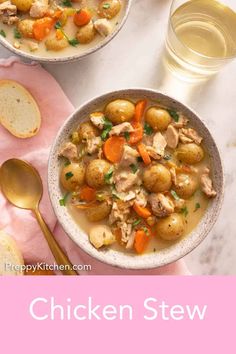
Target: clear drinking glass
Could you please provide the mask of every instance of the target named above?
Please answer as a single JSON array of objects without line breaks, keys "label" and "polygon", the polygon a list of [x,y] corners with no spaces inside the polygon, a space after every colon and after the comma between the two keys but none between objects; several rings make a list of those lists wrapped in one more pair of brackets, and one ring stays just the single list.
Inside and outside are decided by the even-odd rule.
[{"label": "clear drinking glass", "polygon": [[231,60],[236,57],[236,0],[224,0],[220,1],[214,0],[174,0],[171,7],[166,44],[165,65],[175,74],[182,79],[190,81],[195,81],[205,79],[217,73],[221,67]]}]

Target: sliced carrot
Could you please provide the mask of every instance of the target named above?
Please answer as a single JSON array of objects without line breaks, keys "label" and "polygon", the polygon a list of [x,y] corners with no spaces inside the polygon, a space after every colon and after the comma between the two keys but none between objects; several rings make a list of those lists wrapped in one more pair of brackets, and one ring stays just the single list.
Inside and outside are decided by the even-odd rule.
[{"label": "sliced carrot", "polygon": [[122,240],[122,233],[120,228],[117,228],[113,230],[113,232],[115,236],[116,240],[119,244],[120,245],[124,246],[124,242]]},{"label": "sliced carrot", "polygon": [[104,144],[103,147],[103,151],[107,160],[108,160],[113,163],[118,163],[121,159],[122,158],[125,141],[126,140],[122,137],[117,136],[113,136],[109,138],[108,138]]},{"label": "sliced carrot", "polygon": [[143,127],[141,123],[134,123],[136,122],[132,123],[133,129],[134,127],[134,132],[132,132],[130,133],[129,144],[134,145],[141,141],[143,137]]},{"label": "sliced carrot", "polygon": [[39,41],[41,41],[48,35],[50,31],[53,27],[55,22],[55,20],[49,17],[44,17],[44,18],[36,20],[33,25],[33,34],[35,39]]},{"label": "sliced carrot", "polygon": [[90,11],[86,8],[82,9],[81,9],[75,13],[73,20],[75,24],[75,25],[79,26],[83,26],[89,23],[91,19],[91,15]]},{"label": "sliced carrot", "polygon": [[148,208],[140,206],[138,203],[134,202],[133,207],[134,211],[141,217],[145,219],[146,219],[152,215]]},{"label": "sliced carrot", "polygon": [[90,202],[96,199],[96,191],[95,189],[88,186],[83,186],[80,190],[79,195],[80,199],[87,202]]},{"label": "sliced carrot", "polygon": [[63,11],[59,9],[60,10],[56,10],[51,16],[52,18],[56,20],[56,21],[60,19],[60,18],[63,13]]},{"label": "sliced carrot", "polygon": [[139,254],[143,253],[145,250],[150,240],[150,236],[148,232],[147,233],[143,230],[137,230],[135,234],[134,247],[135,251]]},{"label": "sliced carrot", "polygon": [[149,165],[151,163],[151,159],[148,153],[144,144],[142,143],[140,143],[137,147],[140,154],[142,158],[144,163],[146,164],[144,165]]},{"label": "sliced carrot", "polygon": [[147,101],[145,100],[142,100],[138,101],[135,107],[135,114],[133,120],[134,122],[138,122],[140,123],[142,119],[147,103]]}]

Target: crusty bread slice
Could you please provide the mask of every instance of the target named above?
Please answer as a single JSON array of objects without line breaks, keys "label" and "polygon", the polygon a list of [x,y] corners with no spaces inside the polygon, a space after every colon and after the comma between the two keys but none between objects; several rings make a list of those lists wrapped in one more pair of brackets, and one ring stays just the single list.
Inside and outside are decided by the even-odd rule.
[{"label": "crusty bread slice", "polygon": [[19,269],[16,267],[13,266],[21,266],[25,264],[24,263],[23,258],[19,249],[16,243],[13,238],[8,235],[3,231],[0,231],[0,276],[3,275],[23,275],[23,271],[18,267]]},{"label": "crusty bread slice", "polygon": [[19,138],[28,138],[36,135],[39,130],[41,123],[41,115],[38,106],[36,102],[32,96],[23,86],[18,83],[14,81],[8,80],[0,80],[0,123],[11,133],[15,136]]}]

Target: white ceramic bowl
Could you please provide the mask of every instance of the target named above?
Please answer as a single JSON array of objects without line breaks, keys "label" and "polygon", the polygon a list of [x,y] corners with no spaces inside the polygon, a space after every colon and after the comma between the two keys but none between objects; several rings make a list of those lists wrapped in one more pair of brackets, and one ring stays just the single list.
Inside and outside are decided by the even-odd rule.
[{"label": "white ceramic bowl", "polygon": [[[222,203],[223,198],[224,180],[223,170],[219,152],[214,140],[206,126],[196,113],[185,105],[166,95],[159,92],[148,89],[127,89],[108,93],[87,102],[73,113],[66,121],[58,133],[52,146],[49,159],[48,174],[48,184],[51,201],[58,220],[71,239],[80,247],[91,256],[105,263],[127,269],[147,269],[159,267],[168,264],[181,258],[190,252],[203,241],[213,226],[218,216]],[[58,152],[65,141],[68,141],[69,134],[78,126],[80,122],[88,118],[89,113],[104,105],[108,102],[118,98],[137,99],[144,98],[162,103],[164,105],[172,108],[185,114],[190,120],[191,125],[196,128],[204,140],[204,144],[208,151],[210,156],[214,186],[217,192],[217,196],[211,200],[208,209],[198,225],[190,234],[176,243],[165,249],[154,253],[139,255],[118,252],[111,249],[99,250],[95,249],[90,243],[87,235],[79,228],[78,224],[72,217],[67,208],[59,206],[59,201],[62,197],[62,193],[60,188],[59,177],[60,162],[58,158]]]},{"label": "white ceramic bowl", "polygon": [[47,57],[41,56],[36,53],[28,53],[20,49],[16,49],[11,43],[9,43],[7,39],[0,35],[0,43],[6,48],[15,54],[20,56],[26,59],[42,62],[51,63],[59,63],[72,62],[83,58],[96,51],[100,49],[110,42],[119,32],[125,23],[127,19],[129,12],[131,6],[132,0],[126,0],[123,7],[121,16],[118,24],[113,32],[108,36],[103,39],[87,50],[81,53],[77,54],[62,56],[53,56],[53,51],[51,57]]}]

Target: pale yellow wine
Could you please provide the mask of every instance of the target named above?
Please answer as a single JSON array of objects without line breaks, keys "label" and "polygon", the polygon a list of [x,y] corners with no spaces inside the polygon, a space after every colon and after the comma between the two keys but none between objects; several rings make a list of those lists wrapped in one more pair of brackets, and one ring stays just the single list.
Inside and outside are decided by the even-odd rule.
[{"label": "pale yellow wine", "polygon": [[[171,17],[167,44],[167,48],[169,45],[170,56],[169,60],[172,66],[174,66],[174,60],[177,60],[176,69],[181,64],[180,61],[183,60],[183,64],[200,65],[203,70],[209,66],[209,70],[213,69],[214,65],[214,60],[232,57],[236,55],[236,13],[230,8],[215,0],[193,0],[185,3],[174,11]],[[212,58],[212,61],[203,58],[204,56]],[[191,71],[191,67],[184,68]]]}]

